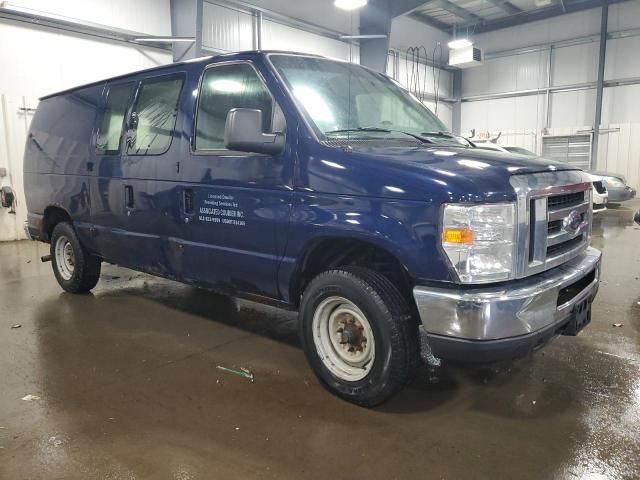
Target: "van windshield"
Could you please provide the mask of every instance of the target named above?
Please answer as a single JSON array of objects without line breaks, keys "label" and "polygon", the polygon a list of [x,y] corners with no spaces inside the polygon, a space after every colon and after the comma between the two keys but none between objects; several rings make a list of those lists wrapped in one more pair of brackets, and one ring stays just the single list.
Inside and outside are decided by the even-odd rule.
[{"label": "van windshield", "polygon": [[399,139],[413,141],[424,138],[425,143],[462,143],[446,132],[446,127],[427,107],[388,77],[353,64],[313,57],[286,55],[270,55],[270,61],[286,83],[300,110],[321,140],[332,140],[346,138],[371,139]]}]

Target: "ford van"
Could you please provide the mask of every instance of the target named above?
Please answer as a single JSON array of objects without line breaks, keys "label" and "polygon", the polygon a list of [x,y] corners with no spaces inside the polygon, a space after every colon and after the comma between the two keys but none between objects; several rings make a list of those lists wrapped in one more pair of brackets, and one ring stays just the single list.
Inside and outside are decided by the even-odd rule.
[{"label": "ford van", "polygon": [[575,335],[591,320],[591,304],[599,286],[600,252],[589,246],[592,226],[592,187],[588,175],[567,164],[484,150],[451,133],[427,107],[387,76],[357,65],[306,54],[256,51],[198,59],[125,75],[42,97],[28,133],[24,165],[28,218],[26,230],[31,238],[49,243],[54,275],[64,291],[82,294],[97,286],[102,261],[235,296],[273,303],[299,312],[300,340],[307,359],[322,384],[342,398],[363,406],[376,406],[404,387],[413,378],[421,355],[467,362],[485,362],[527,355],[560,334]]}]

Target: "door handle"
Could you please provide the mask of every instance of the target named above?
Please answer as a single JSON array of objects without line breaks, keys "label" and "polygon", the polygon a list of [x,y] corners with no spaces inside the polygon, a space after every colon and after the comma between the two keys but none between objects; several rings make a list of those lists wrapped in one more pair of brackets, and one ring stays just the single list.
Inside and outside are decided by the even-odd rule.
[{"label": "door handle", "polygon": [[183,189],[183,209],[184,213],[190,215],[194,213],[194,195],[192,189]]},{"label": "door handle", "polygon": [[134,202],[133,187],[129,185],[125,185],[124,189],[125,199],[125,208],[130,209],[134,208]]}]

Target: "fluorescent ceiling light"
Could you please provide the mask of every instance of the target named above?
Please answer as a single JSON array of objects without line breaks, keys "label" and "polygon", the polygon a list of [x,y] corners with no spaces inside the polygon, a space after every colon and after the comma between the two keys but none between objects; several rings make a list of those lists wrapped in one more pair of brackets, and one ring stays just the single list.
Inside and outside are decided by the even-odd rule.
[{"label": "fluorescent ceiling light", "polygon": [[335,6],[344,10],[354,10],[362,7],[367,5],[367,0],[334,0],[334,4]]},{"label": "fluorescent ceiling light", "polygon": [[469,39],[465,38],[458,38],[460,39],[455,39],[449,42],[448,43],[448,47],[451,49],[457,49],[467,47],[473,45],[471,41]]},{"label": "fluorescent ceiling light", "polygon": [[167,43],[178,43],[182,42],[187,43],[194,43],[196,38],[190,37],[138,37],[133,40],[137,42]]},{"label": "fluorescent ceiling light", "polygon": [[339,39],[382,39],[387,38],[387,34],[365,34],[361,35],[340,35]]}]

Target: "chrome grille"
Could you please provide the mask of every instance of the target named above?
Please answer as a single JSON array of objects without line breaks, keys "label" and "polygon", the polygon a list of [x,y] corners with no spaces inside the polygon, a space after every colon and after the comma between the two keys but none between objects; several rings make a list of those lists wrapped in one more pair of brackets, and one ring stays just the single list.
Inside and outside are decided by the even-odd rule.
[{"label": "chrome grille", "polygon": [[590,240],[592,215],[591,201],[591,184],[585,174],[579,171],[563,171],[524,175],[516,175],[510,179],[518,197],[518,227],[517,231],[518,261],[516,276],[520,278],[544,271],[561,264],[582,253],[587,247]]},{"label": "chrome grille", "polygon": [[554,209],[567,208],[578,205],[584,202],[584,192],[575,192],[577,193],[563,194],[557,195],[549,197],[547,205],[549,209]]}]

